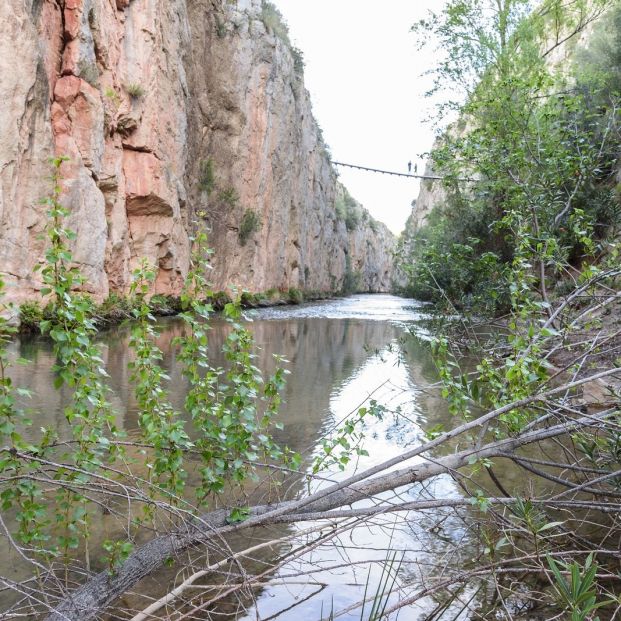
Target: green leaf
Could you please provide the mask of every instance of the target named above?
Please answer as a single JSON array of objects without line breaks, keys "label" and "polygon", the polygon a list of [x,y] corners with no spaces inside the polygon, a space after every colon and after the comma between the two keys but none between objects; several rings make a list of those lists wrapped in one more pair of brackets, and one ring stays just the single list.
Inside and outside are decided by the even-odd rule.
[{"label": "green leaf", "polygon": [[247,520],[250,516],[250,512],[249,508],[243,507],[237,507],[232,509],[230,515],[226,519],[227,524],[235,524],[243,522]]}]

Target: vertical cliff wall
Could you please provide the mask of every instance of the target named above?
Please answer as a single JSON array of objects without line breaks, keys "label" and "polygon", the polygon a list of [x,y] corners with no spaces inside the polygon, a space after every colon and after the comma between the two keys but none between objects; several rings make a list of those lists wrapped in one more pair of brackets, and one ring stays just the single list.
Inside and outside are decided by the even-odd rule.
[{"label": "vertical cliff wall", "polygon": [[[257,289],[293,287],[312,290],[336,290],[341,289],[349,263],[360,263],[362,272],[368,275],[361,287],[371,290],[388,290],[391,278],[374,278],[371,273],[389,271],[392,236],[384,229],[374,232],[366,221],[354,230],[349,230],[334,208],[338,195],[336,176],[312,113],[310,98],[303,81],[303,65],[299,53],[293,50],[281,25],[257,0],[242,0],[217,6],[209,0],[196,0],[189,3],[192,28],[192,59],[187,63],[190,91],[201,94],[190,114],[189,148],[190,162],[186,179],[192,203],[206,212],[218,252],[214,259],[214,276],[218,289],[231,282]],[[386,251],[381,257],[382,265],[372,263],[377,256],[367,253],[362,237]],[[240,244],[240,233],[251,212],[257,224]],[[213,177],[208,193],[203,182],[207,165]]]},{"label": "vertical cliff wall", "polygon": [[[411,236],[426,224],[428,217],[435,206],[441,205],[446,200],[446,193],[441,180],[433,179],[423,179],[421,182],[418,196],[412,204],[412,211],[405,225],[404,236]],[[430,161],[428,161],[425,167],[424,176],[432,177],[437,174],[433,169]],[[440,144],[436,141],[433,146],[432,151]]]},{"label": "vertical cliff wall", "polygon": [[71,210],[70,225],[78,234],[74,253],[87,277],[87,289],[98,297],[127,290],[131,271],[143,256],[157,266],[156,292],[177,293],[188,268],[191,235],[197,219],[207,221],[215,250],[212,279],[218,289],[232,283],[254,290],[294,287],[325,291],[341,289],[349,265],[357,265],[367,279],[361,288],[385,291],[389,286],[391,237],[388,232],[365,221],[351,231],[335,210],[336,177],[312,114],[309,96],[303,85],[303,64],[278,27],[267,21],[261,1],[179,0],[28,0],[0,5],[0,51],[3,64],[0,81],[3,112],[0,116],[0,270],[7,281],[10,298],[18,301],[35,296],[40,287],[32,268],[43,259],[45,207],[37,202],[50,191],[48,157],[61,153],[71,159],[63,165],[64,185],[63,201]]}]

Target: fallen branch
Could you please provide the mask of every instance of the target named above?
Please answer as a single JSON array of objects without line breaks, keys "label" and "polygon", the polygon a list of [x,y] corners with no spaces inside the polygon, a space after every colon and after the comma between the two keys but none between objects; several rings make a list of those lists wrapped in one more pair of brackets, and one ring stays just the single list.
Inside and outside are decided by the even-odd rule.
[{"label": "fallen branch", "polygon": [[[406,509],[393,504],[386,507],[371,507],[332,514],[328,512],[403,486],[421,482],[444,473],[454,472],[477,460],[504,455],[520,447],[600,423],[616,411],[611,410],[564,423],[545,429],[538,429],[519,436],[498,441],[478,449],[469,449],[378,476],[376,475],[432,449],[448,439],[477,427],[505,412],[571,389],[599,377],[610,375],[611,370],[582,379],[500,408],[418,447],[328,488],[314,493],[304,499],[254,507],[248,520],[234,525],[227,524],[228,510],[217,510],[184,525],[183,529],[156,538],[139,548],[111,575],[106,571],[97,574],[72,593],[68,593],[52,613],[47,616],[47,621],[90,621],[104,611],[119,597],[141,580],[159,568],[165,561],[193,545],[204,543],[216,535],[220,537],[233,531],[282,522],[296,522],[304,520],[335,519],[357,515],[372,515],[392,510],[406,510],[423,509],[425,505],[412,504]],[[600,511],[604,503],[597,503]],[[451,501],[441,501],[450,506]]]}]

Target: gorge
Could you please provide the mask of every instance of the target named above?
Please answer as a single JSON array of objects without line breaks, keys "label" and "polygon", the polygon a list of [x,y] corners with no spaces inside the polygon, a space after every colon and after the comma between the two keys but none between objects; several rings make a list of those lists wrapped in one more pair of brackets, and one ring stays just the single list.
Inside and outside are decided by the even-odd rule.
[{"label": "gorge", "polygon": [[[305,64],[276,5],[268,0],[20,0],[0,5],[0,455],[0,620],[4,621],[194,620],[347,621],[417,620],[611,621],[621,615],[621,163],[621,0],[394,0],[389,6],[352,0],[276,0],[295,31],[299,15],[329,63],[322,68],[336,121],[348,126],[343,138],[319,108],[339,156],[332,161],[304,84]],[[400,35],[417,40],[419,57],[447,99],[437,107],[437,138],[423,171],[422,156],[407,155],[419,117],[394,104],[414,54],[389,46]],[[375,181],[383,174],[424,178],[405,230],[397,240],[341,184],[333,166],[355,166],[364,163],[372,194],[342,173],[375,213],[388,221],[403,197]],[[307,84],[315,93],[313,45],[308,50]]]}]

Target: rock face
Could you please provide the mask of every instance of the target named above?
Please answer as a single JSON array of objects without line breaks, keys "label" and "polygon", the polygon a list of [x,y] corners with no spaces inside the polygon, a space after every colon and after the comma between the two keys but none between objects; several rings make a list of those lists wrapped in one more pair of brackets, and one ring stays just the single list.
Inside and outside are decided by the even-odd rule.
[{"label": "rock face", "polygon": [[[429,179],[425,179],[421,181],[419,193],[417,198],[412,205],[412,211],[406,223],[404,234],[406,236],[410,236],[416,233],[419,229],[425,225],[428,217],[434,207],[442,204],[446,198],[446,192],[440,180]],[[430,160],[426,164],[424,176],[433,176],[436,174],[432,168]],[[437,140],[432,149],[435,149],[438,144]]]},{"label": "rock face", "polygon": [[[336,189],[336,209],[339,222],[339,233],[347,236],[349,241],[346,247],[344,286],[346,291],[374,292],[391,291],[394,279],[393,259],[396,248],[396,239],[385,225],[373,219],[360,203],[351,197],[346,189],[342,184],[338,183]],[[345,207],[345,218],[340,212],[343,206]],[[345,229],[340,228],[344,225]]]},{"label": "rock face", "polygon": [[[398,242],[395,254],[399,257],[394,268],[392,278],[394,289],[398,291],[407,291],[409,279],[407,272],[408,266],[412,260],[417,242],[417,234],[427,223],[428,218],[434,208],[442,206],[446,199],[446,191],[441,180],[431,179],[425,179],[421,181],[418,197],[412,203],[412,210],[407,220],[403,231]],[[424,175],[430,177],[437,175],[437,171],[434,171],[429,160],[426,165]],[[439,141],[434,142],[433,150],[438,147]]]},{"label": "rock face", "polygon": [[71,211],[69,224],[77,233],[74,255],[87,277],[87,289],[99,298],[127,291],[132,270],[143,257],[157,267],[156,293],[178,293],[189,265],[191,238],[198,220],[207,222],[215,251],[211,279],[216,289],[232,284],[255,291],[288,287],[321,291],[340,290],[350,265],[362,274],[361,288],[373,291],[389,290],[393,239],[384,226],[370,225],[371,219],[350,230],[335,212],[337,183],[303,83],[303,64],[277,26],[267,20],[260,0],[48,0],[25,0],[0,4],[1,53],[0,92],[4,106],[0,120],[0,272],[8,283],[9,298],[18,301],[36,296],[40,285],[32,270],[44,257],[45,208],[38,200],[50,193],[48,157],[64,154],[71,159],[63,165],[63,202]]}]

